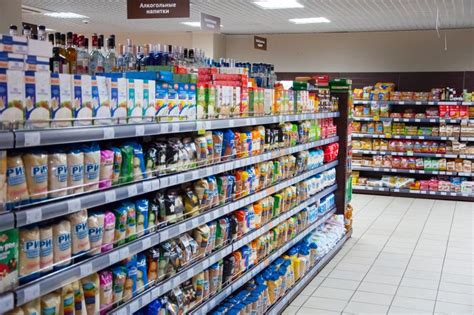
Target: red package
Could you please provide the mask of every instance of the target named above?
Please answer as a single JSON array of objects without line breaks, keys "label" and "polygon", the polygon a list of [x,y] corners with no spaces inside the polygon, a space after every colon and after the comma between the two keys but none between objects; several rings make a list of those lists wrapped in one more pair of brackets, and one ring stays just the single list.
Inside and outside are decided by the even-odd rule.
[{"label": "red package", "polygon": [[439,117],[442,118],[449,118],[449,114],[448,109],[449,106],[444,105],[440,105],[439,108]]}]

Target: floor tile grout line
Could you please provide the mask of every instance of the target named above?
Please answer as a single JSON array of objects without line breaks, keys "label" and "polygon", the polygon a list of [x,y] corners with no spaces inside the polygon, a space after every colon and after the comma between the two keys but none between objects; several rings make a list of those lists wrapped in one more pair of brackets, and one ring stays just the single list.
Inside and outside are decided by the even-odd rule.
[{"label": "floor tile grout line", "polygon": [[[381,217],[386,210],[389,209],[390,205],[395,201],[399,199],[393,198],[392,200],[381,212],[372,222],[366,230],[361,236],[362,239],[362,237],[370,228],[376,221],[377,219]],[[392,232],[387,240],[384,245],[387,243],[391,236],[398,226],[403,219],[403,218],[406,214],[413,203],[415,199],[411,198],[412,199],[405,212],[401,218],[400,218],[399,222]],[[352,299],[355,293],[365,278],[370,269],[369,269],[359,283],[359,284],[355,290],[351,297],[346,304],[343,310],[348,306]],[[377,255],[374,261],[370,266],[371,269],[372,267],[379,256],[383,248],[382,248]]]},{"label": "floor tile grout line", "polygon": [[392,306],[394,300],[400,287],[400,285],[411,261],[413,257],[413,254],[417,247],[424,229],[425,229],[428,220],[432,212],[433,208],[436,203],[436,201],[434,201],[430,209],[424,222],[423,227],[420,231],[418,238],[416,242],[415,246],[412,251],[410,257],[403,273],[401,277],[400,276],[400,281],[397,286],[395,293],[389,306],[388,312],[389,312]]},{"label": "floor tile grout line", "polygon": [[448,252],[449,241],[451,233],[453,226],[454,219],[456,214],[456,211],[458,206],[458,202],[456,202],[455,205],[452,217],[451,218],[451,222],[447,240],[446,241],[447,244],[443,258],[443,261],[441,269],[440,278],[438,283],[438,287],[437,289],[435,302],[433,308],[433,312],[435,312],[440,288],[441,282],[443,275],[444,263],[445,265],[447,250]]}]

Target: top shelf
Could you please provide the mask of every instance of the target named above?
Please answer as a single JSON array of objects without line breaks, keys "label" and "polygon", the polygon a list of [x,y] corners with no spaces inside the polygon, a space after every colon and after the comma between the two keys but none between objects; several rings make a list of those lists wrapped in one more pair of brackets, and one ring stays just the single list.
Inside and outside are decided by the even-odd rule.
[{"label": "top shelf", "polygon": [[330,118],[339,117],[339,112],[324,112],[322,113],[309,113],[254,117],[221,119],[209,120],[167,122],[153,123],[129,124],[109,126],[99,126],[77,127],[54,129],[32,129],[16,130],[0,133],[0,149],[6,149],[42,146],[105,140],[137,137],[176,133],[193,132],[201,130],[210,130],[249,126],[315,119]]},{"label": "top shelf", "polygon": [[377,103],[377,104],[400,105],[417,105],[421,106],[430,105],[457,105],[470,106],[474,106],[474,102],[452,101],[401,101],[379,100],[353,100],[354,105],[355,104],[372,104]]}]

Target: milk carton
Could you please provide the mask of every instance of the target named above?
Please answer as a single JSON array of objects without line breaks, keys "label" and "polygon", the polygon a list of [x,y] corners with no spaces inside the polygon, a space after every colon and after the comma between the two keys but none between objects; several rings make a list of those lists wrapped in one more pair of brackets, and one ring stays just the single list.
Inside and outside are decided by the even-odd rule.
[{"label": "milk carton", "polygon": [[47,72],[37,72],[27,71],[25,74],[25,117],[28,125],[37,128],[44,128],[49,126],[50,116],[51,91],[50,78],[50,74]]},{"label": "milk carton", "polygon": [[0,121],[5,123],[17,121],[24,121],[24,110],[25,88],[25,76],[23,71],[13,70],[0,70]]},{"label": "milk carton", "polygon": [[91,125],[92,123],[93,106],[92,105],[92,81],[91,76],[87,75],[74,75],[73,83],[74,89],[73,115],[76,120],[74,125],[81,126]]},{"label": "milk carton", "polygon": [[94,76],[92,79],[92,87],[93,109],[93,117],[96,118],[95,123],[97,125],[107,125],[111,123],[110,116],[111,118],[111,111],[110,104],[109,93],[107,85],[107,78],[102,76]]}]

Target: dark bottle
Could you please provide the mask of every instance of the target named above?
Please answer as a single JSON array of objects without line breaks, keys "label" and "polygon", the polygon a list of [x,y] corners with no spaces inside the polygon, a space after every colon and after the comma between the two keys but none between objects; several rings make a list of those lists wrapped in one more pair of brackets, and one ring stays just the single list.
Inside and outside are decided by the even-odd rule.
[{"label": "dark bottle", "polygon": [[11,26],[10,24],[9,31],[10,36],[18,36],[18,28],[17,26],[12,24]]},{"label": "dark bottle", "polygon": [[63,60],[60,54],[60,48],[56,46],[54,47],[53,48],[53,56],[54,57],[50,58],[50,71],[53,73],[63,73]]}]

